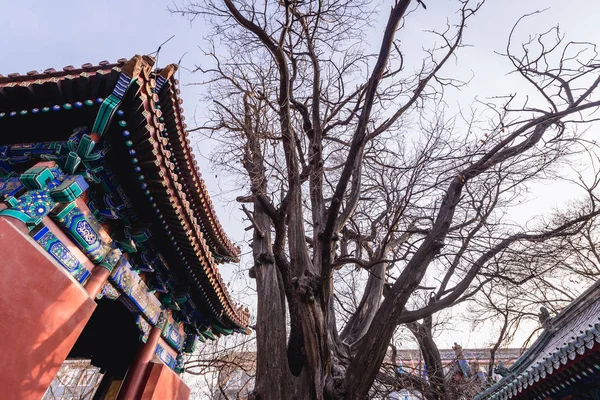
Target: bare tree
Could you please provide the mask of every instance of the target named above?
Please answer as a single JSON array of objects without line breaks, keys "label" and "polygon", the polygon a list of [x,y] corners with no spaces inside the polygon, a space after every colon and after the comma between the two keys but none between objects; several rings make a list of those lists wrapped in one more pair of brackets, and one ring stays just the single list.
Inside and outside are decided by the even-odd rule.
[{"label": "bare tree", "polygon": [[256,354],[254,346],[255,338],[237,335],[229,338],[222,338],[213,342],[207,342],[199,346],[198,350],[185,362],[186,381],[197,395],[214,400],[246,399],[252,390],[255,373]]},{"label": "bare tree", "polygon": [[[522,278],[509,270],[496,271],[504,256],[538,242],[577,234],[597,212],[595,185],[579,181],[582,196],[579,204],[524,226],[511,222],[507,214],[534,181],[561,178],[560,168],[591,147],[579,127],[592,121],[600,103],[595,96],[600,77],[593,45],[565,42],[557,30],[551,30],[514,49],[512,34],[505,55],[535,94],[531,97],[512,95],[479,105],[459,117],[447,117],[443,101],[444,91],[466,84],[442,75],[444,66],[461,49],[467,22],[477,13],[483,3],[470,0],[456,0],[458,11],[442,30],[429,32],[437,41],[419,62],[409,61],[400,41],[405,21],[414,13],[426,13],[423,1],[393,0],[377,53],[369,53],[364,33],[379,14],[370,0],[285,0],[278,2],[247,0],[197,3],[190,2],[174,10],[191,18],[202,17],[213,27],[213,35],[207,39],[212,65],[197,68],[208,77],[209,120],[197,129],[223,144],[212,156],[217,166],[245,175],[250,190],[239,197],[253,230],[252,247],[257,293],[257,359],[255,399],[365,399],[369,394],[398,325],[407,324],[425,344],[430,316],[471,298],[500,274],[515,281]],[[354,302],[335,301],[345,294],[336,289],[349,268],[369,275],[366,284],[357,283],[361,298]],[[431,398],[448,397],[442,376],[431,380],[441,390],[423,391]],[[426,276],[435,283],[429,288],[421,284]],[[423,346],[431,356],[434,348]]]},{"label": "bare tree", "polygon": [[63,364],[47,391],[44,395],[43,400],[90,400],[92,399],[102,380],[102,375],[97,367],[90,364],[90,360],[82,360],[72,359]]},{"label": "bare tree", "polygon": [[[556,315],[599,278],[598,259],[595,255],[597,241],[596,237],[598,218],[593,218],[579,230],[579,234],[552,238],[546,241],[519,248],[518,251],[506,252],[501,261],[501,265],[496,265],[495,271],[485,272],[486,277],[494,279],[482,287],[469,306],[470,318],[474,328],[483,324],[494,325],[497,329],[491,338],[491,357],[487,376],[491,377],[495,366],[495,356],[499,348],[512,342],[518,330],[525,324],[535,327],[524,344],[530,343],[531,339],[544,328],[548,328],[542,315],[541,308],[548,310],[548,316]],[[505,269],[510,269],[511,275],[506,274]]]}]

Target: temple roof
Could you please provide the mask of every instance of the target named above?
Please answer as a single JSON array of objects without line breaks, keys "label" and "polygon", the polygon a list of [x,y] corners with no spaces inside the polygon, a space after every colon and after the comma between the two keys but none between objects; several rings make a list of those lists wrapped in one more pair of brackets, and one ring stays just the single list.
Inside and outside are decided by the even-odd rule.
[{"label": "temple roof", "polygon": [[[103,61],[97,65],[85,64],[78,68],[69,65],[60,70],[31,71],[25,74],[0,75],[0,145],[67,140],[73,127],[93,121],[98,108],[87,103],[98,100],[98,104],[112,93],[117,85],[122,69],[126,68],[133,80],[126,93],[121,110],[125,115],[120,123],[132,132],[127,141],[122,137],[116,119],[111,122],[105,138],[117,148],[121,147],[141,161],[135,172],[116,171],[128,180],[127,194],[134,199],[148,197],[153,208],[143,205],[142,212],[155,211],[156,215],[152,221],[155,233],[167,243],[170,264],[178,276],[183,276],[192,289],[196,303],[206,302],[214,318],[226,329],[245,329],[248,324],[248,312],[235,305],[220,275],[217,263],[238,261],[239,249],[227,237],[219,221],[192,151],[179,96],[178,82],[173,75],[178,66],[169,65],[161,70],[153,69],[154,60],[147,56],[137,56],[130,60],[120,59],[115,63]],[[60,116],[65,109],[78,108],[68,119]],[[113,157],[120,167],[124,162],[118,157]]]},{"label": "temple roof", "polygon": [[509,398],[537,382],[548,378],[577,357],[596,351],[600,342],[600,281],[598,281],[565,308],[555,317],[548,320],[544,323],[545,328],[533,345],[508,369],[509,374],[479,395],[474,399],[500,399]]},{"label": "temple roof", "polygon": [[[462,350],[465,359],[470,361],[475,360],[482,362],[489,362],[491,355],[491,349],[487,348],[467,348]],[[523,350],[519,348],[501,348],[496,351],[495,356],[496,361],[501,360],[511,362],[516,360],[523,352]],[[421,349],[399,349],[396,354],[397,360],[404,361],[417,361],[422,360]],[[449,349],[439,349],[441,361],[444,362],[456,361],[457,357],[455,350],[451,348]]]}]

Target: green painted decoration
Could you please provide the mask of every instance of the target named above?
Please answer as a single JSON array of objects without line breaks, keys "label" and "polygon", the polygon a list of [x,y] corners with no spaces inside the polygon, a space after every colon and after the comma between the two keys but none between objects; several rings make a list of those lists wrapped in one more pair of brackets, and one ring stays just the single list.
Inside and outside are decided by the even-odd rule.
[{"label": "green painted decoration", "polygon": [[179,352],[183,349],[184,342],[184,338],[180,330],[181,329],[179,324],[172,324],[167,322],[162,332],[162,336],[165,340],[168,343],[176,350]]},{"label": "green painted decoration", "polygon": [[[199,336],[195,334],[191,334],[187,333],[186,338],[183,349],[184,352],[189,354],[195,352],[197,348],[199,340]],[[202,338],[202,341],[204,341],[204,338]]]},{"label": "green painted decoration", "polygon": [[103,285],[101,292],[97,295],[97,299],[106,298],[112,300],[116,300],[120,297],[120,293],[111,283],[107,282]]},{"label": "green painted decoration", "polygon": [[119,79],[112,93],[107,98],[103,100],[91,131],[98,134],[101,136],[105,133],[112,119],[116,112],[118,107],[132,82],[136,81],[136,78],[132,79],[123,74],[120,74]]},{"label": "green painted decoration", "polygon": [[122,256],[121,250],[114,246],[108,253],[99,263],[99,265],[105,268],[111,273],[121,260]]},{"label": "green painted decoration", "polygon": [[78,198],[88,189],[89,185],[85,181],[82,176],[71,176],[66,179],[58,186],[50,192],[52,199],[57,202],[64,203],[73,202]]}]

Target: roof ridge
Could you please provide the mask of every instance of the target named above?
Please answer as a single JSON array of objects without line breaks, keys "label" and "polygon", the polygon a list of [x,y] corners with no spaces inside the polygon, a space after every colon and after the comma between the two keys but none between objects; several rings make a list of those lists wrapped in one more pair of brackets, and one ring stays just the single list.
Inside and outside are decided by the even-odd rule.
[{"label": "roof ridge", "polygon": [[[584,308],[600,300],[600,280],[598,280],[571,302],[560,311],[556,316],[552,318],[553,324],[560,323],[560,326],[564,326],[570,321],[577,316],[572,310]],[[596,296],[591,296],[595,292]]]},{"label": "roof ridge", "polygon": [[77,68],[72,65],[68,65],[57,71],[55,68],[48,68],[42,71],[34,70],[29,71],[23,74],[17,72],[15,73],[10,73],[6,75],[0,74],[0,84],[11,82],[34,81],[40,79],[55,77],[61,77],[72,74],[80,74],[83,72],[92,72],[100,70],[107,70],[124,65],[130,59],[126,58],[119,58],[116,62],[112,63],[108,61],[104,60],[101,61],[97,64],[86,63],[82,64],[80,68]]}]

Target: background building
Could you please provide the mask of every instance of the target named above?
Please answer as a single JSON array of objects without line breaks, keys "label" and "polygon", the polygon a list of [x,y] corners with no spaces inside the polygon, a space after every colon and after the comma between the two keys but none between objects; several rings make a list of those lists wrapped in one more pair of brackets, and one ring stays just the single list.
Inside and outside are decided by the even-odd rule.
[{"label": "background building", "polygon": [[600,399],[600,281],[591,287],[553,318],[542,306],[540,318],[544,330],[533,345],[510,367],[505,371],[501,380],[477,396],[474,400],[532,399],[559,400]]},{"label": "background building", "polygon": [[103,376],[98,367],[93,366],[89,360],[82,360],[68,359],[62,365],[52,383],[41,400],[92,400],[98,388]]}]

